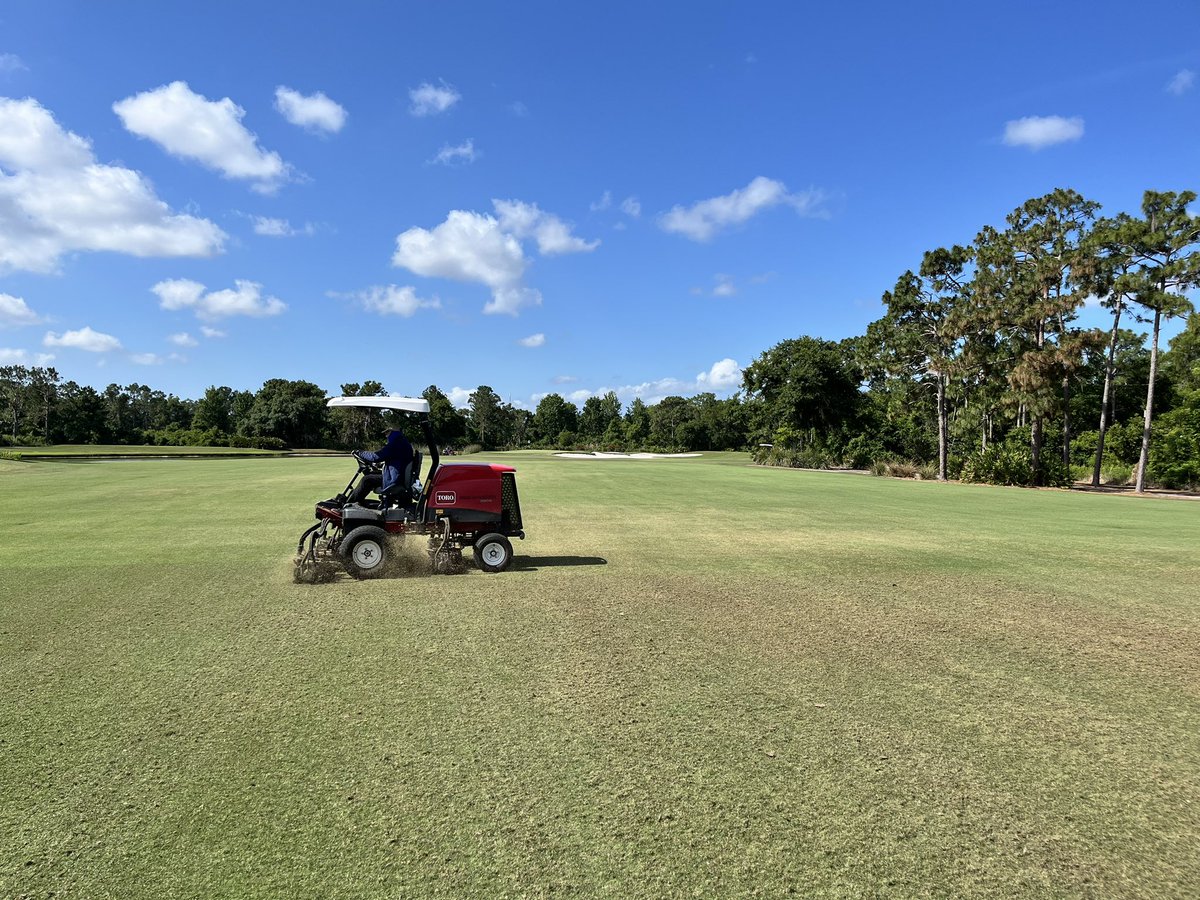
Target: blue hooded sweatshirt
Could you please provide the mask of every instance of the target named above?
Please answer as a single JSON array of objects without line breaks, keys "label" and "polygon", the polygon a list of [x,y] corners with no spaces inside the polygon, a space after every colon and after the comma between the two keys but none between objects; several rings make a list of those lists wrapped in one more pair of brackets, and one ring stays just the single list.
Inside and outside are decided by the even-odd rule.
[{"label": "blue hooded sweatshirt", "polygon": [[385,492],[400,479],[401,474],[414,458],[414,452],[411,444],[400,430],[390,430],[385,445],[378,451],[366,451],[362,455],[367,461],[384,463],[382,478],[381,492]]}]

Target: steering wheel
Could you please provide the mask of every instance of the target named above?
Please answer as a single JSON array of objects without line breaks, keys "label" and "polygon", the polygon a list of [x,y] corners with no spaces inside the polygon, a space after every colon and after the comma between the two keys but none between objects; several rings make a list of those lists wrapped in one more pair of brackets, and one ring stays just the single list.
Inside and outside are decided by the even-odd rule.
[{"label": "steering wheel", "polygon": [[357,461],[360,471],[365,473],[374,471],[378,466],[378,464],[367,460],[363,455],[362,451],[356,450],[352,452],[353,458]]}]

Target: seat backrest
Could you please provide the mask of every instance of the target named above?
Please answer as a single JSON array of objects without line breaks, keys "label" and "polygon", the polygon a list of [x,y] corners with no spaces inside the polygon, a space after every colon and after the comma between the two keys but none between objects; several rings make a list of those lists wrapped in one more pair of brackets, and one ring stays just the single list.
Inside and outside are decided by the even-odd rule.
[{"label": "seat backrest", "polygon": [[400,473],[397,482],[389,487],[385,494],[390,497],[399,497],[417,499],[419,495],[413,488],[413,483],[419,479],[422,462],[422,454],[414,448],[413,459]]},{"label": "seat backrest", "polygon": [[397,481],[388,487],[387,491],[377,491],[381,497],[385,496],[393,498],[416,498],[417,494],[413,489],[413,483],[419,478],[422,464],[422,454],[414,448],[412,461],[400,472]]}]

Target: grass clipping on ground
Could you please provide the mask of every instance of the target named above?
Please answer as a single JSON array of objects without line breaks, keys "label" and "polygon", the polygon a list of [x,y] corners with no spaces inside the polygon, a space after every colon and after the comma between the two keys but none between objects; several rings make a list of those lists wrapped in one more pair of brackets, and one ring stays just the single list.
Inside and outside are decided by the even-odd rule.
[{"label": "grass clipping on ground", "polygon": [[1103,496],[908,482],[749,467],[742,455],[590,467],[535,452],[503,456],[516,467],[527,533],[510,572],[293,586],[289,559],[313,504],[349,477],[345,460],[287,459],[60,464],[0,462],[7,523],[0,554],[0,895],[146,896],[480,895],[689,895],[1188,895],[1200,881],[1200,583],[1195,506]]}]

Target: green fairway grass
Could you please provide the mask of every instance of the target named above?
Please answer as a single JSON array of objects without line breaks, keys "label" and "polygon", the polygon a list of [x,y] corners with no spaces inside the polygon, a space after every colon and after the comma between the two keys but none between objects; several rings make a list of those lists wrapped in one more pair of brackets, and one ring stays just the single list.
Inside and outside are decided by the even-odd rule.
[{"label": "green fairway grass", "polygon": [[229,455],[246,456],[265,456],[278,455],[278,451],[213,446],[110,445],[77,444],[66,444],[32,447],[14,447],[10,451],[18,453],[24,458],[57,457],[67,458],[171,456],[225,456]]},{"label": "green fairway grass", "polygon": [[574,460],[528,452],[470,457],[515,464],[527,534],[510,572],[294,586],[290,560],[316,500],[336,494],[353,470],[349,459],[158,460],[78,463],[0,462],[0,897],[687,896],[1188,897],[1200,894],[1200,504],[1058,491],[1034,491],[752,467],[737,453],[676,460]]}]

